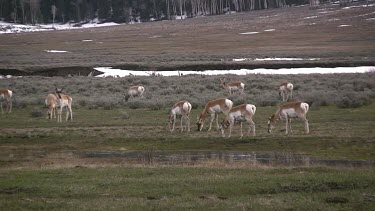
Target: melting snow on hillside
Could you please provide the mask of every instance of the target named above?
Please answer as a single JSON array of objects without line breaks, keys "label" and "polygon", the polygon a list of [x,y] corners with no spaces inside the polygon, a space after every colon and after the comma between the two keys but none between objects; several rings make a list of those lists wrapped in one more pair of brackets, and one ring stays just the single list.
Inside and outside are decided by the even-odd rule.
[{"label": "melting snow on hillside", "polygon": [[[218,75],[233,74],[237,75],[260,74],[321,74],[346,73],[360,73],[373,72],[375,71],[375,67],[367,66],[361,67],[348,67],[326,68],[293,68],[271,69],[251,69],[229,70],[217,70],[195,71],[159,71],[153,72],[154,74],[162,76],[177,76],[180,74],[187,75],[191,74],[204,75]],[[104,73],[96,77],[106,77],[111,76],[115,77],[136,76],[148,76],[152,74],[148,71],[139,71],[129,70],[113,69],[110,67],[98,67],[93,69],[97,70]]]},{"label": "melting snow on hillside", "polygon": [[105,23],[101,23],[96,19],[94,20],[89,22],[81,25],[69,24],[70,23],[62,24],[49,24],[29,25],[16,24],[3,22],[0,21],[0,34],[15,33],[32,32],[43,31],[64,30],[76,29],[89,28],[97,27],[112,26],[119,25],[119,24],[111,22]]}]

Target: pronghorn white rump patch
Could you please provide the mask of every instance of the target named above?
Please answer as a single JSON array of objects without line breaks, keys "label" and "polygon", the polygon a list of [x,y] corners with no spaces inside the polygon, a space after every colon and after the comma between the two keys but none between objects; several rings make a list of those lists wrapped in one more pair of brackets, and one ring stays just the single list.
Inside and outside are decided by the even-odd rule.
[{"label": "pronghorn white rump patch", "polygon": [[230,100],[229,99],[225,99],[225,105],[226,103],[227,107],[232,108],[233,104],[234,103]]},{"label": "pronghorn white rump patch", "polygon": [[257,108],[253,105],[249,104],[246,105],[246,110],[253,115],[255,115],[256,109]]}]

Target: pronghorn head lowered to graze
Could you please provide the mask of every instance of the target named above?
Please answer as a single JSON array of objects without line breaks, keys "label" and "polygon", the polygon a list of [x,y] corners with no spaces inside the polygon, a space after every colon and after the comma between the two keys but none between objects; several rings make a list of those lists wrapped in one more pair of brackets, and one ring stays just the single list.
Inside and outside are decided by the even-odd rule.
[{"label": "pronghorn head lowered to graze", "polygon": [[225,133],[224,129],[227,129],[229,126],[229,132],[228,139],[231,135],[232,129],[235,123],[240,123],[241,139],[243,136],[242,127],[242,123],[245,122],[249,122],[249,127],[248,134],[249,136],[251,131],[254,133],[251,135],[255,136],[256,135],[255,130],[255,124],[252,119],[255,114],[256,110],[255,106],[251,104],[243,104],[232,108],[229,112],[227,116],[223,121],[221,124],[219,130],[220,128],[223,137],[225,137]]},{"label": "pronghorn head lowered to graze", "polygon": [[230,99],[220,98],[215,100],[209,101],[206,105],[204,109],[198,117],[197,115],[197,121],[196,123],[198,127],[198,131],[201,131],[203,128],[205,120],[207,116],[211,116],[210,124],[209,127],[208,131],[210,131],[212,127],[212,123],[216,117],[217,129],[219,129],[218,116],[220,113],[224,113],[226,116],[233,105],[233,103]]},{"label": "pronghorn head lowered to graze", "polygon": [[309,105],[307,103],[301,102],[291,102],[283,104],[279,107],[275,113],[275,114],[270,117],[269,116],[268,127],[268,133],[271,133],[278,119],[285,120],[286,124],[286,130],[285,134],[288,134],[288,130],[291,134],[292,132],[291,123],[291,119],[294,118],[298,118],[304,121],[305,127],[305,134],[309,134],[309,126],[307,118],[306,120],[306,115],[309,109]]},{"label": "pronghorn head lowered to graze", "polygon": [[6,113],[11,113],[12,109],[12,98],[13,92],[11,90],[5,89],[0,89],[0,103],[2,114],[4,114],[3,106],[3,102],[5,102],[6,106]]},{"label": "pronghorn head lowered to graze", "polygon": [[291,100],[293,97],[293,88],[294,88],[293,84],[288,82],[286,82],[282,83],[279,87],[279,95],[282,99],[282,101],[288,101],[289,97],[290,97]]},{"label": "pronghorn head lowered to graze", "polygon": [[145,90],[146,89],[142,86],[133,86],[128,89],[127,93],[124,94],[125,101],[128,101],[130,97],[131,98],[138,97],[143,98],[143,94]]},{"label": "pronghorn head lowered to graze", "polygon": [[47,107],[48,108],[47,113],[47,118],[49,119],[53,119],[55,115],[56,118],[56,109],[58,102],[58,100],[57,95],[53,94],[48,94],[45,100],[45,104]]},{"label": "pronghorn head lowered to graze", "polygon": [[230,95],[234,92],[238,91],[240,94],[244,94],[244,87],[245,87],[244,83],[240,82],[232,82],[228,83],[226,82],[226,78],[222,79],[220,79],[220,86],[224,89],[228,91]]},{"label": "pronghorn head lowered to graze", "polygon": [[169,128],[171,132],[173,132],[175,127],[175,124],[177,116],[181,116],[181,131],[182,133],[184,129],[183,124],[183,119],[186,119],[187,123],[187,130],[189,133],[190,129],[190,119],[189,117],[192,107],[190,103],[187,101],[183,100],[178,102],[172,107],[172,108],[170,112],[169,119]]},{"label": "pronghorn head lowered to graze", "polygon": [[62,122],[62,117],[61,119],[63,109],[66,107],[67,109],[66,118],[66,122],[68,119],[70,115],[70,120],[73,121],[72,106],[72,98],[69,96],[65,94],[62,94],[63,88],[60,89],[56,88],[57,104],[58,109],[57,114],[58,112],[57,121],[58,122]]}]

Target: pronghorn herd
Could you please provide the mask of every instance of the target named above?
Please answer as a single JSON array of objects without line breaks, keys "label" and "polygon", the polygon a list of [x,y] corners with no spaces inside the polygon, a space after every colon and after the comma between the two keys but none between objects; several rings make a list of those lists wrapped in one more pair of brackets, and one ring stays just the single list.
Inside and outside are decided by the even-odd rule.
[{"label": "pronghorn herd", "polygon": [[[212,130],[212,124],[216,118],[217,131],[218,129],[225,138],[225,129],[229,129],[228,137],[230,137],[232,132],[233,127],[236,123],[240,123],[240,137],[243,138],[242,125],[246,121],[249,125],[248,136],[252,132],[252,136],[256,136],[255,125],[253,118],[256,112],[256,106],[251,104],[244,104],[233,107],[233,102],[226,98],[219,98],[207,102],[202,112],[197,117],[197,130],[202,132],[206,118],[210,116],[208,131]],[[309,134],[309,127],[306,115],[309,109],[309,104],[302,102],[286,102],[277,109],[274,115],[269,117],[268,126],[268,131],[270,134],[278,119],[284,120],[286,124],[285,134],[292,133],[291,124],[291,119],[296,118],[303,119],[305,126],[305,133]],[[73,122],[72,103],[72,97],[62,93],[63,89],[55,88],[55,93],[46,95],[45,104],[47,108],[47,119],[57,118],[57,122],[62,122],[62,112],[66,108],[66,122],[70,118]],[[190,114],[193,106],[186,100],[181,100],[173,105],[170,110],[169,119],[169,131],[174,133],[177,117],[180,117],[180,129],[182,133],[185,127],[187,132],[190,132]],[[239,92],[239,94],[244,94],[245,84],[241,82],[235,82],[227,83],[225,79],[220,79],[220,86],[231,94],[235,92]],[[12,112],[12,90],[2,89],[0,92],[0,102],[2,113],[4,113],[3,106],[4,101],[6,105],[6,113]],[[283,102],[293,98],[293,83],[285,82],[280,85],[278,90]],[[124,95],[125,101],[137,97],[143,98],[143,94],[146,89],[142,86],[131,86]],[[225,114],[225,118],[219,125],[219,114]],[[183,123],[185,119],[185,126]]]}]

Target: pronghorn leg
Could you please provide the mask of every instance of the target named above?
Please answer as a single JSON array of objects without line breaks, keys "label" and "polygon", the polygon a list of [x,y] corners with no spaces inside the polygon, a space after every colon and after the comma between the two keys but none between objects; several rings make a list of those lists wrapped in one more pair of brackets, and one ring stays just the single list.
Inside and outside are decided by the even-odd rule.
[{"label": "pronghorn leg", "polygon": [[309,126],[308,121],[304,116],[303,120],[305,124],[305,134],[309,134]]},{"label": "pronghorn leg", "polygon": [[232,128],[233,128],[233,124],[231,123],[230,122],[229,131],[228,138],[232,137],[231,136]]},{"label": "pronghorn leg", "polygon": [[289,118],[289,123],[288,121],[289,125],[289,133],[292,133],[292,128],[291,124],[292,120],[293,119]]},{"label": "pronghorn leg", "polygon": [[70,120],[73,121],[73,115],[71,106],[68,107],[70,115]]},{"label": "pronghorn leg", "polygon": [[183,132],[184,128],[183,127],[183,123],[184,115],[182,115],[181,118],[180,122],[181,132]]},{"label": "pronghorn leg", "polygon": [[0,105],[1,109],[3,115],[4,114],[3,107],[2,101],[1,103],[0,101]]},{"label": "pronghorn leg", "polygon": [[240,138],[244,137],[243,136],[242,123],[241,121],[240,123],[240,134],[241,134]]},{"label": "pronghorn leg", "polygon": [[172,129],[169,130],[172,132],[173,132],[175,128],[176,116],[173,117],[173,122]]},{"label": "pronghorn leg", "polygon": [[10,98],[9,103],[9,112],[7,113],[11,113],[12,111],[12,100]]},{"label": "pronghorn leg", "polygon": [[217,130],[219,130],[219,126],[220,128],[219,123],[218,121],[220,121],[218,119],[219,115],[217,113],[216,115],[216,120],[217,126]]},{"label": "pronghorn leg", "polygon": [[285,135],[289,134],[288,133],[288,129],[289,125],[288,127],[289,118],[287,117],[286,117],[286,128]]},{"label": "pronghorn leg", "polygon": [[190,120],[189,116],[186,115],[187,127],[187,131],[190,132]]},{"label": "pronghorn leg", "polygon": [[216,114],[214,112],[213,114],[212,112],[211,117],[210,123],[208,131],[210,131],[212,127],[212,124],[215,118]]},{"label": "pronghorn leg", "polygon": [[66,110],[66,121],[68,121],[70,113],[70,109],[68,107]]},{"label": "pronghorn leg", "polygon": [[246,120],[248,121],[250,125],[249,126],[248,135],[250,135],[251,130],[253,132],[253,136],[256,136],[255,125],[255,124],[252,119],[250,119]]},{"label": "pronghorn leg", "polygon": [[57,117],[56,111],[57,113],[55,106],[52,110],[52,119]]},{"label": "pronghorn leg", "polygon": [[57,114],[58,112],[57,121],[57,122],[61,122],[62,109],[60,109],[62,108],[58,109]]},{"label": "pronghorn leg", "polygon": [[290,94],[290,98],[292,101],[293,97],[293,90],[291,90]]}]

